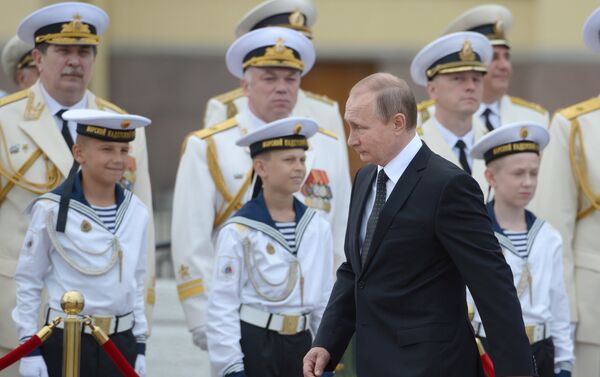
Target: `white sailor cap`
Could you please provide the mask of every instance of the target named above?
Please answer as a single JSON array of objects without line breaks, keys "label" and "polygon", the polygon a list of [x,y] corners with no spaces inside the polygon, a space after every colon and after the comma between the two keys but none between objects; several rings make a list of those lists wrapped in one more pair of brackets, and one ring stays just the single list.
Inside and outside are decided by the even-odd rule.
[{"label": "white sailor cap", "polygon": [[416,55],[411,64],[410,70],[413,81],[419,85],[426,86],[428,81],[432,79],[439,74],[443,74],[459,72],[474,71],[485,73],[487,72],[486,66],[491,62],[493,51],[492,46],[487,38],[481,34],[474,32],[457,32],[440,37],[426,46]]},{"label": "white sailor cap", "polygon": [[497,45],[509,47],[508,43],[505,36],[510,30],[512,26],[512,15],[509,9],[503,6],[496,4],[485,4],[473,8],[463,13],[449,24],[445,30],[444,34],[461,31],[471,31],[480,33],[486,36],[495,47]]},{"label": "white sailor cap", "polygon": [[226,55],[226,64],[229,71],[238,78],[242,78],[246,67],[275,67],[290,68],[299,70],[303,76],[310,71],[315,61],[315,51],[312,42],[302,34],[289,28],[275,27],[266,27],[249,32],[238,38],[229,48]]},{"label": "white sailor cap", "polygon": [[583,39],[586,46],[590,49],[595,52],[600,52],[600,8],[597,8],[588,18],[585,23],[583,29]]},{"label": "white sailor cap", "polygon": [[77,122],[77,134],[106,141],[129,142],[135,139],[135,129],[148,126],[151,122],[148,118],[142,116],[131,114],[124,114],[94,109],[77,109],[66,111],[62,116],[63,120],[72,121]]},{"label": "white sailor cap", "polygon": [[507,124],[492,131],[484,136],[475,143],[470,152],[472,156],[477,159],[484,159],[486,164],[494,160],[511,154],[528,152],[539,154],[547,145],[550,139],[549,133],[545,126],[537,122],[522,121]]},{"label": "white sailor cap", "polygon": [[31,54],[33,46],[21,41],[17,36],[13,36],[7,43],[2,51],[1,60],[3,71],[11,80],[15,80],[15,74],[18,69],[29,67],[36,67]]},{"label": "white sailor cap", "polygon": [[277,26],[290,28],[300,32],[307,36],[308,38],[312,38],[311,26],[315,23],[317,14],[312,0],[268,0],[258,5],[243,16],[236,28],[236,38],[250,31],[269,26]]},{"label": "white sailor cap", "polygon": [[288,117],[267,124],[258,128],[239,139],[236,143],[239,146],[250,147],[251,158],[261,153],[272,150],[301,148],[307,150],[309,145],[307,139],[314,135],[318,130],[318,126],[317,122],[311,119],[302,117]]},{"label": "white sailor cap", "polygon": [[21,40],[29,44],[36,45],[43,43],[66,45],[97,45],[101,42],[99,36],[103,34],[109,24],[109,17],[105,11],[98,7],[90,4],[78,2],[64,2],[47,6],[37,10],[22,20],[17,29],[17,34]]}]

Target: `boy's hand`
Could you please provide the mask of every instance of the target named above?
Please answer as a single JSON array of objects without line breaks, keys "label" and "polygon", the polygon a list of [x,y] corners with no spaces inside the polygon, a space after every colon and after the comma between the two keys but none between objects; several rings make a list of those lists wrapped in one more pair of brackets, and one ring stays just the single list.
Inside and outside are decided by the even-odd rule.
[{"label": "boy's hand", "polygon": [[33,356],[23,357],[20,362],[19,369],[19,373],[21,377],[48,377],[47,367],[43,358],[44,357],[37,355],[39,356]]},{"label": "boy's hand", "polygon": [[193,343],[203,351],[207,351],[207,342],[206,327],[204,326],[200,326],[191,330],[192,334]]},{"label": "boy's hand", "polygon": [[138,354],[135,363],[135,368],[134,366],[135,371],[139,376],[140,377],[146,377],[146,366],[145,355],[141,354]]}]

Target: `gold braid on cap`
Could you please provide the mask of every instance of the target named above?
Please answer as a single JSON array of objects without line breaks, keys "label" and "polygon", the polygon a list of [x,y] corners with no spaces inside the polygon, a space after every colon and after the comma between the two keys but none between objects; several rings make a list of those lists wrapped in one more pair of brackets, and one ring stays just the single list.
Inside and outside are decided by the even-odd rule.
[{"label": "gold braid on cap", "polygon": [[100,44],[100,38],[91,32],[88,24],[82,22],[80,14],[75,14],[71,22],[62,25],[60,33],[52,33],[38,36],[34,39],[36,43],[40,43],[47,42],[55,44],[73,44],[96,45]]},{"label": "gold braid on cap", "polygon": [[293,68],[303,72],[304,68],[304,65],[303,61],[297,58],[294,54],[293,50],[285,46],[283,38],[278,38],[274,46],[266,48],[265,52],[263,56],[255,56],[243,63],[243,68],[245,69],[250,66],[255,67],[284,67]]},{"label": "gold braid on cap", "polygon": [[454,73],[461,72],[474,71],[486,73],[488,68],[481,62],[477,60],[476,55],[472,48],[470,41],[465,40],[462,48],[458,55],[460,60],[447,63],[439,64],[434,67],[427,70],[425,75],[430,79],[439,74]]}]

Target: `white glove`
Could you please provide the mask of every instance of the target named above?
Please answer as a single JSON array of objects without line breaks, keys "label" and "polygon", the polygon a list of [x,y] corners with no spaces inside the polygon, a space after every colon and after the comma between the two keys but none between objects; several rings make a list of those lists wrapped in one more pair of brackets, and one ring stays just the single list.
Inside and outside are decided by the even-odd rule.
[{"label": "white glove", "polygon": [[47,367],[43,358],[40,354],[36,356],[32,356],[24,357],[20,360],[19,373],[21,377],[48,377]]},{"label": "white glove", "polygon": [[203,351],[207,351],[207,342],[206,327],[205,325],[201,325],[191,330],[192,334],[193,343]]},{"label": "white glove", "polygon": [[135,366],[134,368],[136,373],[141,377],[146,377],[146,366],[145,355],[141,354],[138,354],[135,362]]}]

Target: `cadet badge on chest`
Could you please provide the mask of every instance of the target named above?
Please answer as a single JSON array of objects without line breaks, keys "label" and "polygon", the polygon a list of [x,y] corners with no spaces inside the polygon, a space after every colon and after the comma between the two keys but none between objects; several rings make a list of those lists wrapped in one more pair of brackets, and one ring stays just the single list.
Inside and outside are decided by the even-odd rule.
[{"label": "cadet badge on chest", "polygon": [[330,186],[330,182],[326,171],[318,169],[312,169],[309,174],[300,192],[305,196],[305,204],[306,206],[322,210],[326,212],[330,212],[331,208],[332,191]]}]

